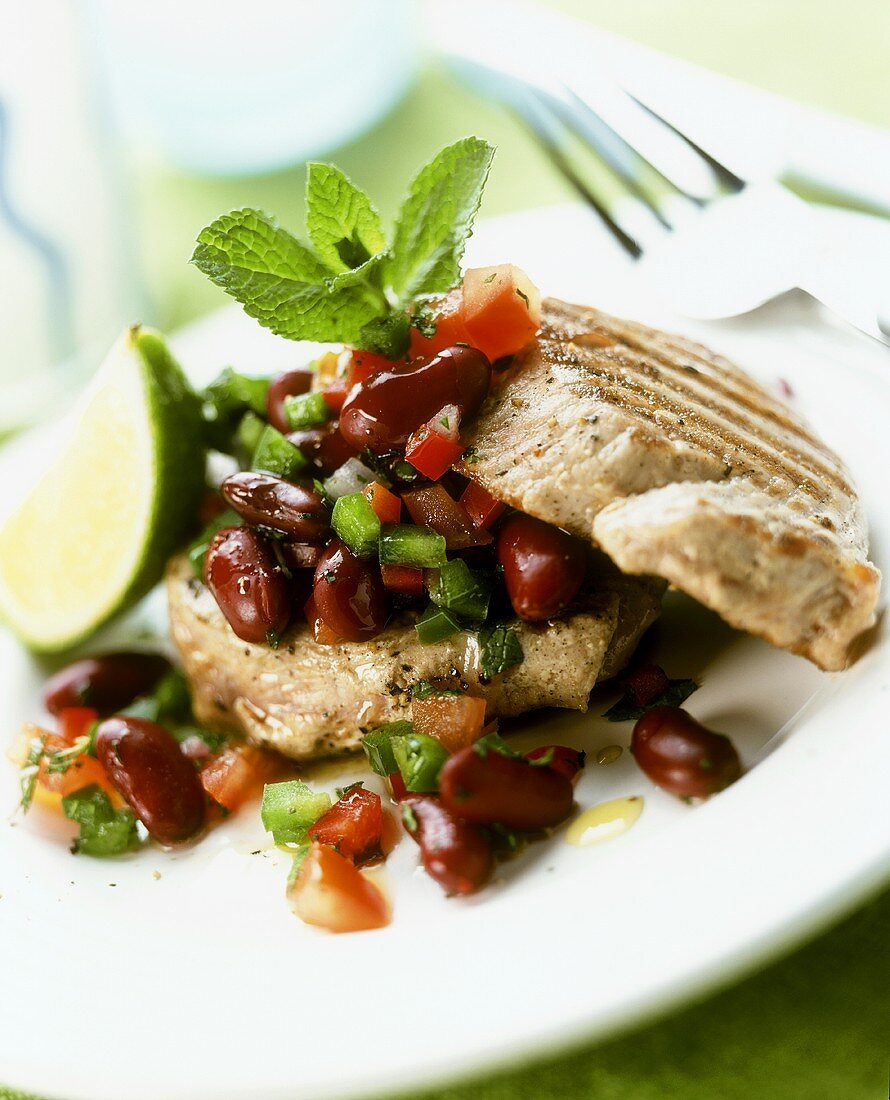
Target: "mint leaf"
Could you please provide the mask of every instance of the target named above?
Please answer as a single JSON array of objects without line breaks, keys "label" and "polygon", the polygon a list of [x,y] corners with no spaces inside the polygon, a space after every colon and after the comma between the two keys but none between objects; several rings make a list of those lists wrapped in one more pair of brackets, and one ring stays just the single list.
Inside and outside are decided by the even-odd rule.
[{"label": "mint leaf", "polygon": [[319,256],[334,270],[359,267],[372,257],[387,249],[379,215],[366,193],[357,188],[339,168],[331,164],[309,163],[306,187],[306,221],[310,238]]},{"label": "mint leaf", "polygon": [[401,302],[408,302],[419,295],[445,292],[459,281],[461,261],[466,241],[470,234],[494,153],[494,146],[475,137],[467,137],[441,150],[415,177],[398,216],[392,248],[386,270],[387,282]]},{"label": "mint leaf", "polygon": [[248,208],[222,216],[201,232],[192,260],[201,271],[243,305],[246,312],[275,333],[288,338],[355,343],[364,325],[380,313],[380,295],[370,294],[366,285],[333,285],[337,274],[308,248],[264,214]]},{"label": "mint leaf", "polygon": [[482,682],[487,682],[509,669],[523,662],[524,656],[520,640],[515,630],[504,624],[498,624],[479,630],[481,675]]}]

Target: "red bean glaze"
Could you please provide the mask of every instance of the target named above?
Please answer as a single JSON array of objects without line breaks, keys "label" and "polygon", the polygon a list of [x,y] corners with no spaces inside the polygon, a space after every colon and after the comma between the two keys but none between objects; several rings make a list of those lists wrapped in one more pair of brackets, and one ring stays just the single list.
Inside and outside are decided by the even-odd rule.
[{"label": "red bean glaze", "polygon": [[164,844],[180,843],[194,836],[204,826],[206,807],[204,792],[193,764],[183,753],[174,737],[160,725],[143,718],[115,717],[100,724],[96,738],[96,753],[110,780],[151,835]]},{"label": "red bean glaze", "polygon": [[470,417],[478,408],[487,394],[491,376],[491,365],[482,353],[470,347],[450,347],[430,358],[399,365],[375,374],[350,392],[342,408],[339,421],[341,434],[357,451],[367,447],[377,454],[402,447],[410,434],[447,405],[457,405],[463,417]]},{"label": "red bean glaze", "polygon": [[304,369],[295,369],[286,371],[274,378],[270,384],[267,396],[267,413],[269,422],[280,432],[285,433],[290,432],[290,426],[285,415],[284,404],[286,397],[299,395],[309,392],[312,386],[314,375],[312,371]]},{"label": "red bean glaze", "polygon": [[247,527],[223,528],[212,540],[205,559],[204,579],[235,634],[243,640],[258,644],[268,642],[284,632],[291,616],[292,598],[288,581],[263,536]]},{"label": "red bean glaze", "polygon": [[402,800],[403,818],[409,833],[420,847],[422,860],[427,873],[450,895],[467,895],[481,888],[490,878],[493,870],[494,860],[491,842],[482,829],[462,821],[434,796],[410,795]]},{"label": "red bean glaze", "polygon": [[358,454],[357,450],[348,443],[339,430],[339,421],[335,420],[321,426],[288,433],[287,439],[299,449],[304,456],[317,471],[323,474],[332,473],[350,458]]},{"label": "red bean glaze", "polygon": [[44,705],[51,714],[58,715],[63,709],[87,706],[103,714],[110,714],[132,703],[137,697],[149,693],[170,668],[169,662],[161,655],[136,652],[117,652],[77,661],[60,670],[45,683],[43,694]]},{"label": "red bean glaze", "polygon": [[271,474],[247,471],[231,475],[221,484],[221,492],[227,503],[249,523],[270,528],[283,533],[300,542],[321,542],[328,532],[328,514],[321,496],[312,489],[290,482]]},{"label": "red bean glaze", "polygon": [[498,534],[497,554],[504,571],[504,580],[512,606],[521,618],[532,621],[544,620],[557,616],[577,594],[584,580],[587,554],[585,546],[577,539],[555,527],[535,518],[516,512],[504,522]]},{"label": "red bean glaze", "polygon": [[532,761],[546,760],[547,764],[535,764],[540,767],[549,767],[557,771],[571,781],[577,779],[584,767],[586,756],[584,751],[570,748],[566,746],[550,745],[537,748],[525,754],[527,760]]},{"label": "red bean glaze", "polygon": [[741,765],[737,752],[728,737],[707,729],[680,707],[660,706],[650,710],[636,722],[632,735],[631,750],[639,766],[654,783],[673,794],[685,797],[702,797],[719,792],[741,776]]},{"label": "red bean glaze", "polygon": [[338,539],[333,539],[328,545],[316,568],[313,587],[315,606],[324,623],[340,638],[350,641],[366,640],[378,634],[385,625],[389,614],[388,598],[378,568],[358,558]]},{"label": "red bean glaze", "polygon": [[445,806],[466,821],[482,825],[498,824],[522,830],[543,828],[558,824],[570,813],[573,802],[573,785],[566,776],[554,768],[533,765],[524,759],[511,757],[491,749],[481,754],[476,747],[469,747],[456,753],[445,762],[439,776],[440,796]]}]

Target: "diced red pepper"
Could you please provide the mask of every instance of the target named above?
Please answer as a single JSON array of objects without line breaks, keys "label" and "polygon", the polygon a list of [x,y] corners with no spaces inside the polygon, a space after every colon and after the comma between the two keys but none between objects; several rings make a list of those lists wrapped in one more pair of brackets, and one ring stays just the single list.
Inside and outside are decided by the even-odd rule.
[{"label": "diced red pepper", "polygon": [[304,606],[304,611],[306,619],[313,632],[315,643],[322,645],[334,645],[342,639],[328,626],[318,612],[314,596],[310,595]]},{"label": "diced red pepper", "polygon": [[586,756],[585,752],[564,746],[550,745],[539,747],[525,754],[528,761],[534,761],[546,759],[548,764],[539,766],[547,766],[559,772],[571,781],[575,780],[583,768]]},{"label": "diced red pepper", "polygon": [[388,780],[394,801],[400,802],[407,798],[409,793],[400,772],[394,772],[388,776]]},{"label": "diced red pepper", "polygon": [[456,406],[448,406],[441,410],[425,424],[412,433],[407,442],[405,452],[405,459],[416,469],[431,480],[437,480],[463,455],[463,447],[459,434],[459,412]]},{"label": "diced red pepper", "polygon": [[422,569],[404,566],[381,563],[381,575],[384,585],[388,590],[412,597],[418,597],[423,595],[424,587],[424,575]]},{"label": "diced red pepper", "polygon": [[490,544],[493,537],[473,522],[461,504],[454,500],[440,483],[416,489],[404,490],[402,497],[408,511],[415,524],[431,527],[445,537],[447,549],[453,551]]},{"label": "diced red pepper", "polygon": [[364,493],[381,523],[398,523],[401,515],[401,499],[377,481],[373,481],[367,486]]},{"label": "diced red pepper", "polygon": [[470,481],[460,499],[460,503],[476,526],[485,529],[490,528],[503,513],[506,508],[505,504],[494,497],[476,481]]},{"label": "diced red pepper", "polygon": [[80,738],[89,734],[92,727],[99,719],[99,713],[92,708],[80,707],[70,707],[60,711],[57,718],[59,735],[66,745],[71,746]]},{"label": "diced red pepper", "polygon": [[349,790],[324,814],[308,829],[310,839],[331,846],[342,855],[359,864],[380,855],[383,820],[381,801],[379,795],[358,786]]}]

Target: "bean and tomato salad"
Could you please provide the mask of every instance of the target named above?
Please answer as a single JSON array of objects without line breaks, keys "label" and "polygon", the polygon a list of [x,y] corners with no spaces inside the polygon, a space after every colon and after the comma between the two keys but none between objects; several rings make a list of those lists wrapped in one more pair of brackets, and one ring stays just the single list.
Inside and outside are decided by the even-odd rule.
[{"label": "bean and tomato salad", "polygon": [[[210,446],[236,458],[238,466],[204,500],[199,518],[204,528],[188,550],[197,578],[208,587],[233,633],[245,642],[276,647],[286,632],[303,622],[318,645],[360,644],[377,636],[396,614],[410,613],[421,642],[432,645],[463,629],[479,633],[482,682],[500,675],[524,658],[512,621],[551,621],[571,608],[586,581],[589,547],[564,531],[504,506],[482,486],[452,469],[466,454],[460,432],[484,402],[499,371],[534,338],[540,318],[540,296],[522,271],[509,266],[468,270],[462,284],[437,304],[434,325],[412,330],[410,352],[396,361],[354,347],[265,380],[225,371],[203,394]],[[450,681],[418,682],[411,689],[411,717],[365,733],[362,747],[390,802],[358,782],[331,796],[301,781],[292,762],[234,737],[208,732],[195,724],[186,682],[162,655],[121,651],[75,661],[46,682],[43,703],[55,727],[27,726],[22,755],[22,806],[37,802],[59,810],[79,827],[73,850],[97,857],[122,856],[152,841],[167,847],[190,843],[261,793],[261,819],[274,844],[293,855],[287,893],[296,914],[307,923],[335,932],[375,929],[390,922],[391,904],[372,876],[403,830],[416,842],[425,872],[449,895],[470,895],[489,883],[497,864],[560,825],[574,810],[574,784],[585,765],[584,751],[547,744],[521,755],[487,722],[485,698]],[[658,666],[642,666],[624,678],[625,696],[607,716],[635,722],[630,749],[641,769],[661,788],[685,798],[709,796],[735,781],[742,769],[730,740],[707,729],[678,706],[695,686],[692,681],[671,681]]]},{"label": "bean and tomato salad", "polygon": [[507,509],[482,486],[452,469],[466,454],[461,432],[486,399],[499,372],[534,339],[540,320],[540,295],[519,268],[505,266],[467,271],[462,284],[432,308],[436,330],[412,328],[409,352],[396,361],[356,348],[325,355],[309,369],[291,369],[271,379],[252,379],[227,371],[205,391],[205,410],[214,446],[236,456],[241,468],[227,476],[202,506],[206,527],[191,548],[192,563],[236,635],[246,642],[276,646],[286,631],[306,622],[317,644],[359,643],[375,638],[398,613],[413,612],[420,642],[434,644],[463,629],[481,633],[483,675],[491,678],[522,658],[517,638],[503,644],[509,620],[547,621],[567,611],[583,586],[589,553],[585,543],[541,521]]}]

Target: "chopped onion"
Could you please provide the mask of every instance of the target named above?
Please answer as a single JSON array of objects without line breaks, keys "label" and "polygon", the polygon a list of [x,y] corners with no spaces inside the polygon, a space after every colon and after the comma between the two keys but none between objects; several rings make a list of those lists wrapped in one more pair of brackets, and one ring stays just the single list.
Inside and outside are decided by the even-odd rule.
[{"label": "chopped onion", "polygon": [[359,492],[376,479],[375,473],[358,459],[353,457],[348,460],[323,482],[324,488],[329,497],[335,500],[353,493]]}]

